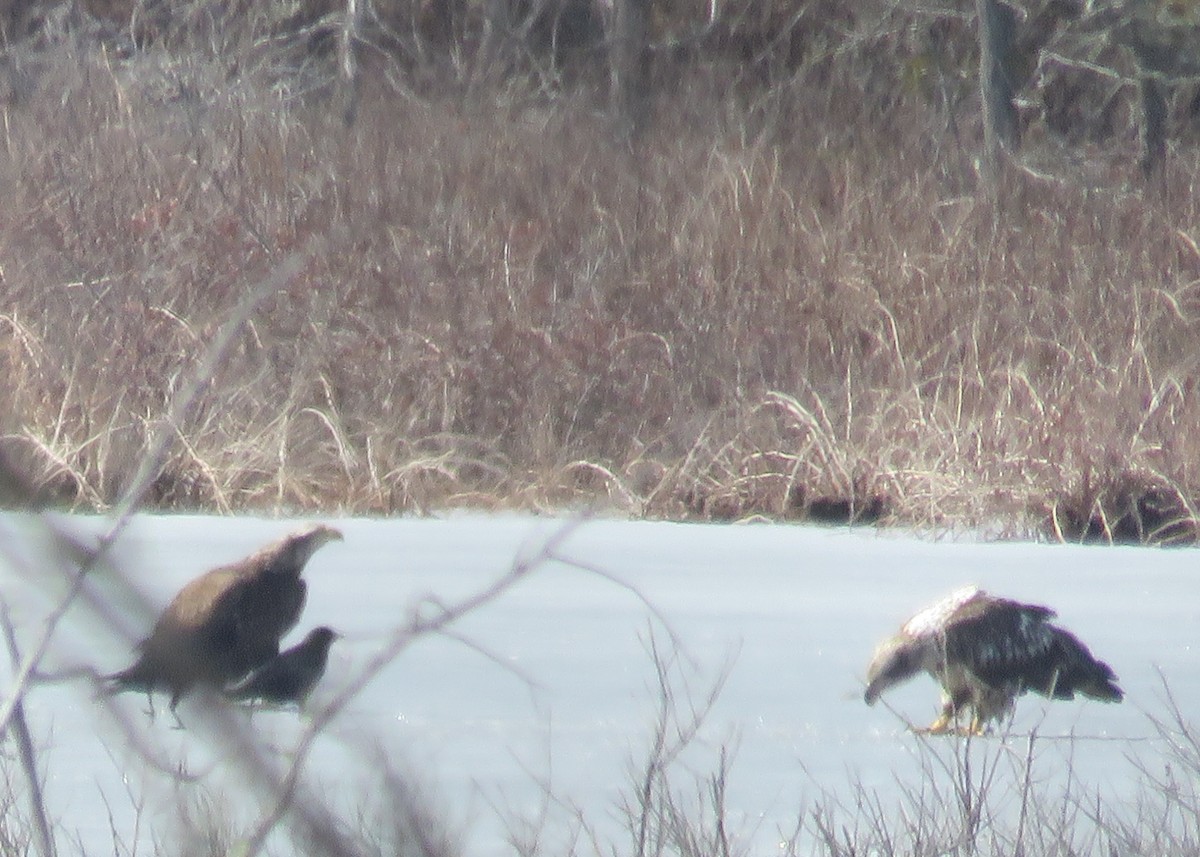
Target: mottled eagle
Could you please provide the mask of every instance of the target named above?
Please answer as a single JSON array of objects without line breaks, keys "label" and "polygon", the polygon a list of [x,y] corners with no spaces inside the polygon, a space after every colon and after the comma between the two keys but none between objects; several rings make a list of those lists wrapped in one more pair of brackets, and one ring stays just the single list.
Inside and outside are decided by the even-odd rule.
[{"label": "mottled eagle", "polygon": [[301,643],[281,653],[252,673],[244,680],[225,692],[229,698],[236,701],[260,701],[280,705],[293,702],[302,706],[325,672],[330,646],[339,635],[329,627],[321,626],[312,630]]},{"label": "mottled eagle", "polygon": [[108,692],[168,690],[172,712],[185,694],[200,684],[220,691],[278,655],[280,639],[298,622],[306,599],[307,585],[300,575],[312,555],[327,542],[343,539],[340,530],[320,524],[291,534],[236,563],[214,569],[189,582],[161,613],[149,637],[139,645],[140,655],[132,666],[107,678]]},{"label": "mottled eagle", "polygon": [[864,701],[872,705],[883,691],[924,671],[939,680],[945,693],[940,717],[925,731],[935,734],[958,732],[959,714],[971,710],[970,734],[982,734],[990,721],[998,721],[1012,710],[1017,696],[1029,690],[1053,699],[1073,699],[1076,692],[1097,700],[1119,702],[1124,696],[1109,665],[1097,659],[1075,635],[1050,623],[1056,614],[1049,608],[996,597],[974,587],[966,587],[919,612],[877,648],[868,672]]}]

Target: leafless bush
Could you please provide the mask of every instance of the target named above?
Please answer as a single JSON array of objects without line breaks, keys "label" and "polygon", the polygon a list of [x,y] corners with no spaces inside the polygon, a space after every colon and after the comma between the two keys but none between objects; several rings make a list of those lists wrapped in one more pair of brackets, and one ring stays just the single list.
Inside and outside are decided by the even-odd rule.
[{"label": "leafless bush", "polygon": [[[887,855],[1019,855],[1023,857],[1094,854],[1183,855],[1195,852],[1195,809],[1178,801],[1176,784],[1163,782],[1158,776],[1145,777],[1137,800],[1103,795],[1078,777],[1070,759],[1098,737],[1044,736],[1033,734],[920,742],[921,773],[915,781],[900,781],[885,793],[856,784],[847,798],[827,793],[808,812],[790,836],[788,854],[818,853],[838,857],[865,853]],[[1059,753],[1043,758],[1049,743],[1069,742],[1065,770]],[[1168,771],[1182,759],[1169,752],[1167,759],[1157,757],[1156,764],[1165,763]]]},{"label": "leafless bush", "polygon": [[721,746],[717,768],[709,777],[700,777],[686,786],[696,792],[689,795],[679,783],[680,758],[694,747],[700,729],[704,725],[728,675],[728,667],[718,675],[707,690],[696,694],[690,690],[694,670],[674,643],[665,648],[652,632],[647,639],[647,648],[654,666],[656,682],[654,689],[658,707],[651,734],[650,746],[644,757],[633,762],[628,790],[621,803],[623,821],[632,838],[628,853],[642,857],[677,855],[684,857],[730,857],[741,852],[728,829],[725,801],[728,768],[727,749]]},{"label": "leafless bush", "polygon": [[833,26],[806,3],[792,30],[804,34],[794,61],[750,82],[725,63],[689,63],[686,49],[660,51],[653,124],[630,153],[592,91],[506,77],[490,80],[485,98],[419,85],[417,71],[386,51],[364,48],[359,119],[348,128],[322,95],[335,67],[298,65],[269,38],[217,50],[150,44],[125,60],[80,38],[37,56],[27,94],[7,114],[0,164],[12,214],[0,218],[5,299],[0,308],[0,386],[10,407],[0,418],[0,451],[30,476],[43,499],[77,508],[107,509],[120,497],[185,371],[245,292],[292,253],[302,253],[303,269],[260,303],[176,434],[145,499],[153,507],[280,511],[334,507],[370,514],[451,506],[558,508],[601,499],[631,513],[737,519],[759,514],[1046,532],[1063,539],[1194,540],[1198,449],[1179,427],[1195,420],[1195,240],[1194,157],[1173,157],[1163,200],[1132,192],[1120,172],[1084,182],[1019,171],[998,201],[976,194],[972,114],[960,96],[927,88],[934,25],[959,20],[944,8],[923,31],[901,4]]}]

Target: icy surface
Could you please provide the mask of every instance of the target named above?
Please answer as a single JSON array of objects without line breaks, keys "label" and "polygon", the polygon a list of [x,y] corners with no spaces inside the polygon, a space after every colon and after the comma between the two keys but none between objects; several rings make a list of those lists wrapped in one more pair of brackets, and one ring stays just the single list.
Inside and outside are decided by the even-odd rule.
[{"label": "icy surface", "polygon": [[[417,785],[457,831],[466,854],[514,854],[507,840],[537,829],[546,853],[565,852],[583,817],[590,832],[607,842],[626,842],[620,807],[631,796],[630,780],[645,764],[661,702],[651,647],[666,664],[681,721],[725,677],[718,700],[672,778],[694,795],[728,748],[730,825],[739,843],[768,854],[811,807],[864,787],[887,794],[920,777],[928,760],[901,718],[925,725],[936,715],[938,691],[924,676],[884,697],[895,711],[862,703],[862,676],[876,644],[920,608],[966,584],[1056,609],[1061,622],[1113,666],[1128,697],[1121,705],[1022,698],[1012,730],[1019,736],[1038,730],[1039,783],[1045,786],[1069,769],[1083,787],[1119,800],[1137,788],[1136,758],[1153,758],[1159,741],[1147,714],[1165,716],[1164,679],[1183,711],[1200,705],[1198,562],[1195,551],[929,541],[866,529],[702,525],[594,520],[570,533],[559,553],[604,575],[564,562],[546,562],[510,591],[453,627],[457,636],[420,639],[381,673],[335,722],[317,749],[309,771],[334,803],[362,800],[363,768],[385,760]],[[484,588],[538,549],[565,521],[521,517],[462,516],[436,520],[342,520],[345,542],[325,546],[308,566],[309,605],[289,644],[320,623],[341,631],[322,690],[327,697],[365,662],[426,597],[448,604]],[[88,682],[37,689],[28,702],[47,777],[47,803],[63,834],[110,853],[114,826],[124,846],[153,840],[154,812],[179,794],[141,764],[94,699]],[[156,610],[191,576],[240,557],[296,525],[274,520],[143,516],[119,539],[114,562],[138,581]],[[55,565],[30,518],[0,517],[0,586],[16,617],[22,644],[30,645],[59,586],[46,570]],[[148,740],[225,794],[236,793],[225,764],[211,757],[200,734],[141,717],[144,698],[129,694],[119,701]],[[116,670],[129,662],[131,645],[74,608],[56,649],[56,661]],[[285,751],[303,722],[296,712],[258,712],[253,723]],[[144,634],[151,619],[124,603],[118,605],[132,633]],[[98,519],[61,519],[74,533],[95,534],[105,525]],[[93,582],[103,601],[110,591],[102,573]],[[145,806],[140,829],[132,824],[139,801]]]}]

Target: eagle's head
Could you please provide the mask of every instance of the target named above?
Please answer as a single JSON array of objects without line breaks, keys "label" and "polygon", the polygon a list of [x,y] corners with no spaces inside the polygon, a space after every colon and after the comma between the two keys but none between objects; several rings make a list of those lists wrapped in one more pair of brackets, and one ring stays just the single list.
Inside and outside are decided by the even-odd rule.
[{"label": "eagle's head", "polygon": [[330,541],[341,541],[344,537],[340,530],[323,524],[319,524],[293,533],[285,538],[279,556],[283,561],[277,567],[293,569],[295,574],[302,570],[314,553]]},{"label": "eagle's head", "polygon": [[922,670],[924,661],[921,640],[900,632],[883,642],[877,649],[868,670],[864,701],[871,706],[885,690],[912,677]]}]

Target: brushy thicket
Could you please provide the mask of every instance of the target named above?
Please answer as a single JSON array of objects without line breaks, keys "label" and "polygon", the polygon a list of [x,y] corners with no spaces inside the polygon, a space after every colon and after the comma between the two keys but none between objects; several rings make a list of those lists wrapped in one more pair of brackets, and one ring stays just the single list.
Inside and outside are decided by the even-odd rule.
[{"label": "brushy thicket", "polygon": [[[973,30],[965,7],[934,16],[902,4],[826,3],[738,8],[737,26],[669,30],[687,3],[659,6],[646,127],[631,141],[610,114],[602,45],[490,52],[471,22],[483,4],[458,3],[458,18],[415,5],[365,26],[354,120],[346,123],[331,38],[311,26],[301,40],[192,13],[185,35],[159,36],[127,55],[80,24],[11,50],[0,176],[0,287],[0,451],[57,503],[101,509],[117,497],[179,386],[236,303],[290,258],[303,269],[258,306],[178,434],[149,503],[160,508],[387,513],[454,507],[560,508],[598,502],[635,515],[735,519],[750,516],[880,519],[923,527],[985,527],[995,532],[1147,539],[1190,538],[1200,484],[1197,205],[1200,156],[1185,145],[1172,152],[1162,186],[1140,184],[1132,124],[1101,147],[1057,152],[1036,170],[1013,164],[994,189],[979,176]],[[1047,132],[1035,123],[1026,134],[1033,152]]]}]

